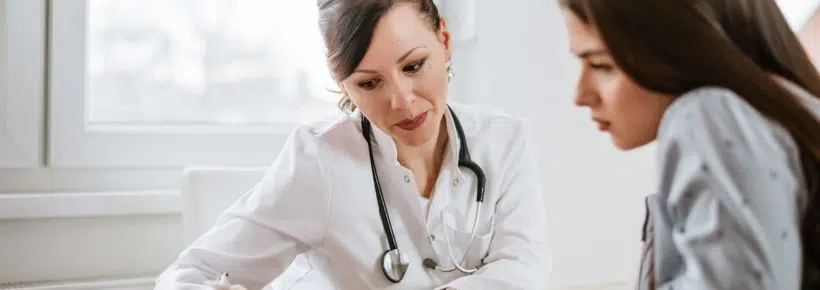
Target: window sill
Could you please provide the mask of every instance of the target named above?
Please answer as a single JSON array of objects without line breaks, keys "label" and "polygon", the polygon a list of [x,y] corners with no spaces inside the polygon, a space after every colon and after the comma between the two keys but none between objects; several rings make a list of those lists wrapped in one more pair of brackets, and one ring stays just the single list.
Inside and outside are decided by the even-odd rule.
[{"label": "window sill", "polygon": [[113,191],[111,192],[70,193],[40,193],[0,194],[0,220],[33,219],[64,218],[123,216],[168,215],[181,213],[181,207],[179,193],[175,191],[125,191],[119,192]]}]

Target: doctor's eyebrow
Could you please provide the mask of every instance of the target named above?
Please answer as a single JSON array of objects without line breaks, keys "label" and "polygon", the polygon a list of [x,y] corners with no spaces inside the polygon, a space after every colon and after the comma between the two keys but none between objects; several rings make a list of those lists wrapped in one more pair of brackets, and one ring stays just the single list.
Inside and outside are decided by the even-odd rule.
[{"label": "doctor's eyebrow", "polygon": [[[405,61],[410,54],[416,50],[422,48],[427,48],[424,46],[419,46],[411,49],[397,59],[396,64],[399,64]],[[375,74],[379,73],[374,70],[364,69],[359,69],[354,71],[354,73],[364,73]]]},{"label": "doctor's eyebrow", "polygon": [[416,50],[422,48],[426,48],[423,46],[418,46],[420,47],[415,47],[411,49],[399,58],[398,59],[396,62],[396,64],[400,64],[400,63],[404,62],[409,55]]}]

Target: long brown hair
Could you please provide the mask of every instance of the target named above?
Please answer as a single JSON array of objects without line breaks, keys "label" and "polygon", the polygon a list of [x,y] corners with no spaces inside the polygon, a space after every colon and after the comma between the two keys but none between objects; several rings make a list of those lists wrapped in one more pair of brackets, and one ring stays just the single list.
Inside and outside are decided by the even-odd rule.
[{"label": "long brown hair", "polygon": [[817,276],[820,260],[820,185],[820,121],[793,95],[772,79],[771,74],[776,74],[795,83],[816,97],[820,95],[820,76],[774,1],[770,0],[687,0],[669,1],[647,0],[560,0],[560,4],[597,30],[617,65],[639,85],[650,90],[671,95],[681,95],[698,87],[717,86],[732,90],[757,110],[789,131],[801,150],[801,162],[809,193],[809,204],[801,223],[804,269],[803,288],[812,289],[819,287]]}]

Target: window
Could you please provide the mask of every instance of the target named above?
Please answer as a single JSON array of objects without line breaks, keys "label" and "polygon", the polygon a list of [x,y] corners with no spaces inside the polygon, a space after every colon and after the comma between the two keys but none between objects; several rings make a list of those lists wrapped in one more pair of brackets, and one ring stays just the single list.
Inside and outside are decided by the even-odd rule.
[{"label": "window", "polygon": [[88,10],[88,57],[86,61],[89,84],[88,99],[88,124],[216,123],[221,124],[283,123],[309,121],[334,112],[335,97],[323,88],[333,84],[323,58],[323,45],[317,28],[316,8],[311,1],[294,1],[246,0],[242,1],[158,0],[134,1],[90,0]]},{"label": "window", "polygon": [[295,125],[335,115],[337,96],[329,91],[334,85],[324,60],[324,48],[318,28],[316,2],[285,0],[147,0],[140,1],[85,0],[81,1],[52,1],[51,100],[50,163],[58,167],[172,167],[207,164],[230,165],[259,165],[269,163],[278,151],[279,145]]}]

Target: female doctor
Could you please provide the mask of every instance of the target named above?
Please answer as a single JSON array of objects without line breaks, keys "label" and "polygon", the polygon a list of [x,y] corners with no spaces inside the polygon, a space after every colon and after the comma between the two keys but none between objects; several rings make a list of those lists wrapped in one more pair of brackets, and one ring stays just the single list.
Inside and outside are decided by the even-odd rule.
[{"label": "female doctor", "polygon": [[[432,0],[319,0],[320,25],[328,51],[328,64],[344,95],[340,106],[351,111],[335,121],[298,128],[291,136],[261,182],[223,213],[214,227],[182,252],[157,280],[157,289],[209,289],[208,282],[216,279],[228,272],[231,282],[258,290],[278,277],[288,280],[288,289],[544,289],[549,268],[545,208],[533,149],[520,120],[482,109],[447,103],[451,53],[451,35]],[[297,275],[287,269],[297,256],[305,258],[297,266]]]}]

